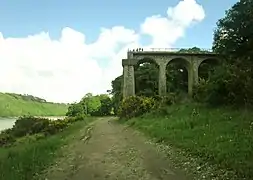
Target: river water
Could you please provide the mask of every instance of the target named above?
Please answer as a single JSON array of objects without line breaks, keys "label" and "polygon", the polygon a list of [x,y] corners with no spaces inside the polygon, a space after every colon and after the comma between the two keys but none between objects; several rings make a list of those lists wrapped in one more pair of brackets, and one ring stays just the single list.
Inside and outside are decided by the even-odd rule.
[{"label": "river water", "polygon": [[[0,117],[0,131],[4,130],[5,129],[12,128],[15,123],[15,121],[18,119],[14,117],[12,118],[10,118]],[[39,117],[47,118],[51,120],[62,119],[66,117],[63,116],[56,116],[58,117],[54,116],[49,116],[45,117],[41,116]]]}]

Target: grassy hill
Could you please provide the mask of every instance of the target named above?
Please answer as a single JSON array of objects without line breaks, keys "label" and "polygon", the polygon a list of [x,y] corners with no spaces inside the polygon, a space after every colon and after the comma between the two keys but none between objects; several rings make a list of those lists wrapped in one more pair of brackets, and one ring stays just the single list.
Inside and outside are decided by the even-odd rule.
[{"label": "grassy hill", "polygon": [[46,100],[36,97],[29,95],[24,95],[9,93],[0,93],[0,117],[5,117],[18,116],[31,114],[29,115],[50,116],[59,116],[64,115],[67,111],[68,106],[65,104],[47,102]]}]

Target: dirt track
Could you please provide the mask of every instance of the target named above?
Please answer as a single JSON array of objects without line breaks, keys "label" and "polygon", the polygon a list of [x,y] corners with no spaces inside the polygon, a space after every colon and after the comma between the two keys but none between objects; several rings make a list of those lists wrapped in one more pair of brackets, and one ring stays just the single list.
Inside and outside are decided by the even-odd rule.
[{"label": "dirt track", "polygon": [[49,180],[130,180],[179,180],[192,179],[186,177],[183,173],[175,170],[163,153],[157,151],[157,149],[152,144],[148,143],[147,139],[140,134],[130,128],[127,128],[123,125],[117,123],[114,118],[102,118],[92,123],[88,128],[84,128],[79,132],[77,132],[71,143],[62,149],[64,153],[63,157],[59,159],[55,165],[48,170],[46,177]]}]

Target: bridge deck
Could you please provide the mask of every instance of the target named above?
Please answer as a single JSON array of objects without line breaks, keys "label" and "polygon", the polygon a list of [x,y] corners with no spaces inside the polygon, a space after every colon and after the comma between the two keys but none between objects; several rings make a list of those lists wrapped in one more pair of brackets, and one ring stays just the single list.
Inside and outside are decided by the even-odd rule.
[{"label": "bridge deck", "polygon": [[171,55],[169,54],[174,55],[180,55],[182,56],[187,55],[185,56],[190,55],[218,55],[217,53],[213,52],[185,52],[169,51],[130,51],[132,52],[127,52],[134,55],[141,55],[139,54],[146,55],[144,54],[151,55]]}]

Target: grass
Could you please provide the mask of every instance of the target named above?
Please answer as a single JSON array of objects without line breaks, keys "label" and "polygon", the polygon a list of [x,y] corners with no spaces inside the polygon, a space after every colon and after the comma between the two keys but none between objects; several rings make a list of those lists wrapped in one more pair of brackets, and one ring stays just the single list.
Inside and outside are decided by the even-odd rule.
[{"label": "grass", "polygon": [[41,102],[31,99],[25,99],[23,96],[15,94],[5,93],[0,93],[0,117],[10,117],[26,115],[31,114],[29,115],[36,116],[59,116],[64,115],[67,111],[68,106],[65,104],[61,104],[45,102]]},{"label": "grass", "polygon": [[225,108],[214,109],[199,105],[193,104],[187,104],[185,105],[175,105],[158,110],[152,113],[146,114],[144,116],[132,119],[126,122],[130,125],[134,126],[148,135],[155,138],[159,142],[164,142],[172,146],[183,150],[192,156],[201,159],[202,162],[208,162],[219,166],[219,168],[233,171],[241,178],[253,179],[253,129],[253,112],[251,112],[244,110]]},{"label": "grass", "polygon": [[78,130],[82,128],[95,118],[88,118],[84,121],[80,121],[76,122],[62,132],[58,134],[43,138],[38,139],[34,136],[32,136],[20,139],[14,146],[6,148],[0,148],[0,180],[25,180],[29,179],[30,180],[35,179],[34,177],[39,174],[50,165],[59,154],[59,149],[65,144],[69,142],[71,136],[74,132],[78,132]]}]

